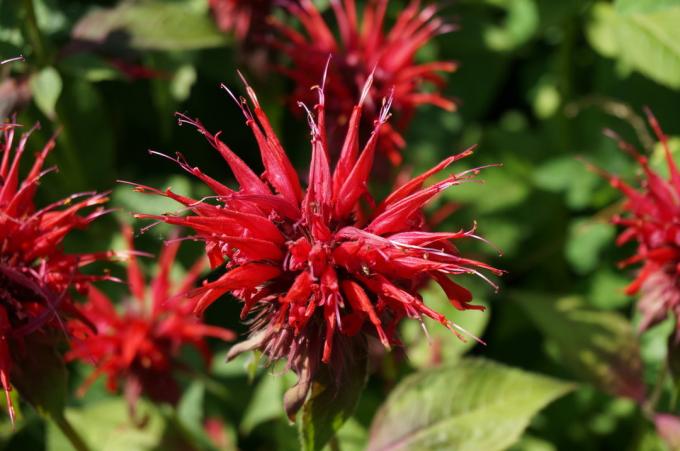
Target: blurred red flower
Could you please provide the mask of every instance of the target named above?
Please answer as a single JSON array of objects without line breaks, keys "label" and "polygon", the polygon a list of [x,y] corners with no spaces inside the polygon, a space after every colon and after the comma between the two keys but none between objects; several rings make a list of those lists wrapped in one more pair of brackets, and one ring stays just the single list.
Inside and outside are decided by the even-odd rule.
[{"label": "blurred red flower", "polygon": [[637,251],[635,255],[621,262],[619,266],[623,267],[642,262],[642,266],[633,282],[627,287],[626,292],[631,295],[640,292],[641,296],[638,307],[642,314],[641,330],[645,330],[666,318],[670,311],[680,319],[680,288],[678,276],[680,275],[680,174],[671,154],[667,138],[650,110],[646,110],[648,119],[660,142],[664,152],[669,174],[667,181],[650,168],[648,158],[640,153],[631,145],[610,130],[605,132],[617,141],[620,148],[634,157],[642,168],[644,175],[638,190],[614,175],[595,168],[608,178],[612,186],[621,191],[626,197],[622,215],[617,215],[611,220],[624,228],[617,240],[618,246],[633,241],[637,243]]},{"label": "blurred red flower", "polygon": [[[62,320],[64,316],[79,316],[71,300],[70,288],[84,293],[92,281],[111,278],[106,275],[85,275],[80,272],[80,268],[93,262],[111,257],[112,253],[71,254],[63,252],[62,241],[72,230],[86,228],[93,220],[107,212],[100,206],[108,200],[106,194],[80,193],[38,209],[35,205],[34,198],[42,177],[57,168],[43,169],[46,157],[56,144],[54,137],[37,153],[28,173],[22,180],[20,165],[30,135],[38,126],[20,136],[17,144],[15,133],[19,125],[12,123],[0,123],[0,148],[2,155],[0,162],[0,380],[6,395],[10,417],[14,422],[14,411],[9,393],[15,368],[21,365],[22,359],[31,355],[31,342],[27,341],[27,337],[41,336],[56,349],[66,336]],[[89,213],[80,214],[93,207]]]},{"label": "blurred red flower", "polygon": [[243,42],[250,38],[253,34],[257,34],[267,28],[267,18],[271,12],[277,0],[210,0],[210,6],[212,10],[218,26],[222,31],[229,32],[233,32],[238,40]]},{"label": "blurred red flower", "polygon": [[416,108],[423,104],[435,105],[450,111],[455,109],[455,103],[440,94],[446,80],[438,73],[455,71],[457,64],[450,61],[437,61],[419,64],[415,60],[415,54],[437,35],[451,32],[455,27],[436,16],[438,6],[432,5],[421,8],[421,0],[412,0],[401,10],[392,26],[386,30],[385,21],[388,0],[368,0],[359,19],[355,0],[332,0],[331,4],[339,31],[339,37],[334,36],[332,29],[311,0],[302,0],[296,4],[287,4],[287,9],[301,24],[303,33],[272,18],[271,23],[280,31],[280,37],[271,41],[272,46],[286,54],[291,60],[290,66],[282,71],[296,82],[292,100],[310,101],[311,89],[321,79],[327,60],[331,55],[333,69],[329,73],[326,87],[329,98],[327,110],[332,139],[336,135],[342,140],[344,129],[363,86],[372,74],[374,81],[366,102],[361,132],[370,133],[380,112],[382,99],[391,96],[393,100],[393,109],[397,116],[396,126],[385,124],[381,129],[381,143],[378,148],[385,152],[394,165],[401,161],[400,151],[405,145],[401,133],[409,123]]},{"label": "blurred red flower", "polygon": [[261,178],[219,139],[219,134],[212,134],[197,120],[178,114],[180,122],[193,125],[226,160],[240,186],[239,191],[234,191],[186,163],[179,153],[176,161],[186,170],[207,184],[215,192],[216,205],[182,196],[169,190],[161,191],[137,184],[137,190],[169,197],[185,205],[190,215],[136,215],[192,229],[205,244],[213,268],[225,264],[228,271],[217,280],[205,284],[190,294],[196,301],[195,312],[200,313],[227,292],[243,302],[242,320],[251,315],[251,338],[231,349],[231,356],[250,349],[260,349],[272,360],[284,359],[299,376],[297,397],[286,397],[286,409],[291,416],[300,407],[309,389],[312,378],[322,362],[330,365],[337,376],[354,361],[348,337],[374,335],[387,347],[399,343],[396,326],[404,316],[422,320],[423,316],[433,318],[458,334],[456,325],[425,305],[416,290],[425,280],[433,280],[440,284],[454,306],[462,310],[484,308],[470,304],[472,293],[450,279],[448,275],[479,274],[479,268],[501,273],[486,264],[460,256],[451,241],[475,236],[473,231],[433,233],[423,231],[422,206],[446,188],[463,183],[476,175],[477,169],[450,176],[428,187],[423,187],[425,180],[472,153],[471,149],[448,158],[430,170],[402,185],[377,205],[367,189],[379,135],[389,117],[390,98],[383,104],[369,139],[361,150],[358,133],[365,99],[371,87],[370,76],[360,101],[354,108],[340,156],[332,173],[326,134],[326,115],[323,86],[318,89],[319,99],[314,109],[316,118],[308,111],[312,148],[308,184],[305,191],[252,88],[245,85],[254,113],[243,98],[239,103],[258,144],[265,171]]},{"label": "blurred red flower", "polygon": [[[87,301],[81,308],[83,315],[94,327],[94,331],[78,323],[73,324],[74,343],[66,358],[70,360],[78,359],[97,366],[82,386],[83,391],[102,374],[107,374],[107,387],[112,391],[116,391],[121,381],[125,381],[125,394],[133,411],[137,399],[143,393],[155,401],[177,403],[180,391],[172,371],[182,366],[176,358],[182,346],[186,344],[196,347],[208,365],[212,356],[205,337],[214,337],[231,341],[234,337],[233,332],[217,327],[204,324],[192,313],[192,306],[180,294],[190,289],[207,264],[202,258],[191,268],[183,281],[173,289],[170,276],[180,242],[176,241],[164,248],[159,258],[158,272],[147,289],[144,278],[133,251],[127,261],[128,283],[132,297],[126,304],[123,312],[119,313],[107,296],[95,288],[91,288]],[[126,226],[124,233],[132,251],[132,230]]]}]

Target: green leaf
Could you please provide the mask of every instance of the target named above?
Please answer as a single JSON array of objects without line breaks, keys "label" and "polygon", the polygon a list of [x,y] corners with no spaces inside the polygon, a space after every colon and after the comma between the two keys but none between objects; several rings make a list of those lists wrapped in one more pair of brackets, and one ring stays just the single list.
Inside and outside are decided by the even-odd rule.
[{"label": "green leaf", "polygon": [[225,35],[218,30],[208,14],[197,10],[185,2],[150,1],[132,2],[124,2],[112,9],[96,9],[85,16],[76,26],[73,33],[74,38],[98,43],[107,46],[151,50],[166,50],[170,51],[199,49],[224,45],[226,41]]},{"label": "green leaf", "polygon": [[539,188],[554,192],[562,192],[566,193],[568,205],[573,208],[582,208],[588,205],[592,200],[592,195],[600,180],[597,175],[587,170],[585,165],[581,162],[576,160],[573,156],[552,159],[539,166],[534,173],[534,182]]},{"label": "green leaf", "polygon": [[614,395],[630,397],[635,400],[644,400],[644,387],[639,342],[629,322],[620,314],[613,312],[605,312],[586,309],[581,299],[570,297],[555,300],[549,297],[530,293],[513,293],[512,298],[520,304],[533,322],[557,347],[559,361],[571,370],[575,376],[591,383],[603,391]]},{"label": "green leaf", "polygon": [[539,23],[538,11],[536,4],[533,0],[490,0],[487,2],[500,7],[506,10],[507,14],[503,24],[499,26],[492,27],[486,30],[484,36],[486,44],[493,50],[504,51],[512,50],[520,46],[529,40],[537,30]]},{"label": "green leaf", "polygon": [[264,374],[256,388],[253,397],[245,411],[240,427],[245,434],[249,434],[255,427],[267,421],[280,418],[284,416],[284,409],[282,400],[284,392],[284,381],[282,377],[277,377],[270,374]]},{"label": "green leaf", "polygon": [[[367,353],[364,340],[356,339],[343,341],[341,346],[345,345],[351,349],[344,349],[346,356],[351,356],[353,361],[346,360],[339,379],[330,373],[327,366],[323,365],[318,371],[315,379],[312,384],[311,395],[303,407],[299,422],[302,451],[320,451],[332,437],[338,432],[345,422],[353,413],[365,385],[367,377]],[[336,350],[340,343],[335,343]]]},{"label": "green leaf", "polygon": [[659,83],[675,89],[680,88],[680,29],[677,25],[680,20],[680,5],[677,0],[655,1],[649,0],[645,1],[629,0],[617,2],[616,9],[610,5],[599,5],[592,10],[591,22],[588,28],[588,36],[594,48],[605,56],[617,58],[623,63]]},{"label": "green leaf", "polygon": [[[146,418],[144,426],[140,427],[132,422],[129,416],[128,405],[123,399],[117,398],[91,404],[79,409],[66,409],[66,417],[82,436],[91,449],[101,451],[149,451],[155,449],[159,442],[163,431],[163,424],[161,416],[150,404],[143,401],[138,402],[137,407],[140,415]],[[72,449],[68,441],[58,428],[50,424],[47,433],[47,451],[62,451]]]},{"label": "green leaf", "polygon": [[403,380],[391,393],[373,420],[367,451],[431,450],[452,449],[459,451],[493,451],[506,449],[518,440],[534,415],[549,403],[570,391],[573,385],[555,379],[527,372],[482,359],[464,359],[457,364],[417,373]]},{"label": "green leaf", "polygon": [[625,14],[658,11],[676,7],[680,7],[680,0],[615,0],[614,4],[618,13]]},{"label": "green leaf", "polygon": [[[366,449],[367,435],[366,429],[353,418],[350,418],[339,430],[336,435],[338,441],[339,447],[342,451],[363,451]],[[333,451],[333,448],[328,444],[324,449],[324,451]]]},{"label": "green leaf", "polygon": [[55,119],[55,108],[63,87],[62,80],[56,69],[52,67],[46,67],[39,72],[33,75],[30,80],[30,85],[34,100],[39,109],[50,119]]},{"label": "green leaf", "polygon": [[80,53],[66,57],[58,65],[64,72],[91,82],[95,82],[120,79],[122,78],[120,72],[101,58],[93,54],[87,53]]},{"label": "green leaf", "polygon": [[[401,334],[410,363],[417,368],[425,368],[440,364],[454,363],[466,352],[477,344],[475,340],[468,337],[466,342],[461,340],[436,321],[427,318],[423,320],[428,332],[429,340],[418,321],[404,321]],[[451,304],[446,296],[438,285],[431,284],[421,293],[426,305],[437,312],[441,313],[476,337],[481,337],[490,317],[490,311],[458,311]],[[476,299],[475,304],[486,305]]]},{"label": "green leaf", "polygon": [[576,220],[570,225],[568,241],[566,247],[566,255],[567,259],[574,269],[581,274],[589,272],[596,268],[599,262],[599,256],[602,248],[608,245],[613,241],[616,231],[614,226],[608,223],[594,222],[591,220]]}]

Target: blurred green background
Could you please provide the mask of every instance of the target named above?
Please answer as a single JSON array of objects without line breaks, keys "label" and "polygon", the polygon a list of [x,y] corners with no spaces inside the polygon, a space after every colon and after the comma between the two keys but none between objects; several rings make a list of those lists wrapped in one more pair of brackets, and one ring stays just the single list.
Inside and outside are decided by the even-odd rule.
[{"label": "blurred green background", "polygon": [[[479,233],[503,251],[479,242],[465,243],[464,252],[508,271],[498,293],[471,277],[462,282],[490,307],[487,313],[444,311],[486,340],[487,346],[460,345],[450,333],[430,326],[433,339],[443,342],[443,363],[454,363],[465,352],[526,370],[580,383],[577,389],[537,414],[513,450],[666,450],[641,408],[621,395],[623,387],[644,385],[659,398],[659,409],[671,411],[672,383],[655,387],[665,354],[665,339],[673,325],[667,322],[638,337],[633,299],[622,293],[635,268],[618,270],[615,263],[634,251],[614,246],[615,228],[608,221],[619,205],[620,195],[603,179],[588,171],[579,157],[634,182],[637,168],[601,131],[608,127],[651,154],[656,167],[661,166],[655,139],[645,124],[642,106],[651,107],[677,151],[680,146],[680,123],[680,0],[460,0],[445,3],[440,14],[461,26],[458,31],[436,38],[418,55],[421,60],[454,59],[461,68],[448,78],[446,94],[459,100],[460,110],[451,114],[429,106],[420,109],[406,136],[405,161],[416,173],[476,142],[480,149],[456,169],[502,162],[502,166],[482,171],[483,183],[450,188],[431,208],[454,202],[459,207],[439,228],[468,228],[477,220]],[[43,128],[30,144],[36,149],[59,127],[58,149],[49,157],[61,170],[43,181],[40,194],[46,202],[78,190],[111,190],[116,213],[70,238],[69,247],[79,250],[121,249],[118,221],[132,221],[130,212],[164,212],[177,209],[172,203],[135,193],[120,179],[201,196],[206,191],[169,161],[148,154],[148,148],[171,154],[180,150],[190,162],[221,181],[231,177],[221,157],[190,127],[177,127],[175,110],[200,118],[209,130],[223,130],[222,139],[254,167],[261,168],[255,144],[238,108],[219,87],[220,82],[241,90],[235,70],[245,71],[297,167],[306,169],[309,156],[306,123],[285,110],[284,101],[293,86],[275,71],[253,70],[230,36],[217,31],[205,0],[90,1],[60,0],[0,0],[0,58],[24,54],[26,62],[0,67],[0,114],[5,117],[18,110],[18,122],[27,125],[39,120]],[[150,422],[142,431],[127,423],[124,400],[106,393],[101,382],[83,398],[72,396],[71,409],[75,424],[89,437],[106,437],[106,449],[298,449],[296,429],[287,424],[281,405],[281,393],[289,377],[270,377],[271,370],[251,371],[245,360],[224,364],[225,344],[214,343],[217,353],[211,373],[203,379],[184,377],[185,394],[178,410],[146,406]],[[417,324],[405,326],[408,360],[398,352],[378,362],[354,417],[341,432],[342,450],[363,448],[371,420],[389,390],[408,373],[432,364],[431,352]],[[63,438],[26,406],[15,433],[4,418],[0,426],[0,448],[66,450]],[[236,302],[221,301],[208,311],[206,320],[242,332]],[[138,238],[138,248],[156,253],[168,229],[159,226]],[[206,440],[202,425],[207,417],[216,420],[228,439],[222,447]],[[183,246],[182,257],[187,264],[201,251],[199,242]],[[89,369],[74,366],[70,384],[75,389]],[[425,298],[435,306],[444,303],[433,291]],[[106,286],[105,290],[122,296],[123,287]],[[375,180],[375,188],[384,190],[390,181]],[[392,13],[405,2],[393,0]]]}]

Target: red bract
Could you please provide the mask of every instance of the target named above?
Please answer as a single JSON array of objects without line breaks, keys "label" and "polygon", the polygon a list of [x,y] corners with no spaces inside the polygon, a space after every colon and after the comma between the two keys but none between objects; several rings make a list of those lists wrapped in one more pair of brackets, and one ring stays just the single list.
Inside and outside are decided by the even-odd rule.
[{"label": "red bract", "polygon": [[[62,316],[76,314],[69,291],[71,287],[83,293],[92,281],[110,277],[85,275],[80,272],[80,268],[97,260],[109,258],[111,253],[67,254],[62,251],[62,240],[74,229],[81,229],[106,212],[100,206],[107,201],[106,195],[90,193],[76,194],[37,210],[34,199],[41,178],[55,168],[43,170],[45,159],[56,143],[51,138],[37,155],[26,177],[22,179],[20,175],[20,163],[32,130],[25,134],[15,143],[16,124],[4,123],[0,125],[0,149],[2,153],[0,165],[0,381],[6,393],[10,416],[14,421],[14,413],[9,393],[13,370],[31,350],[25,339],[31,334],[59,338],[63,331]],[[81,215],[82,211],[93,207],[89,213]],[[60,340],[54,339],[55,349]]]},{"label": "red bract", "polygon": [[180,154],[176,161],[186,170],[207,184],[215,194],[216,204],[142,186],[136,189],[169,197],[185,205],[189,215],[137,215],[192,229],[205,244],[212,266],[226,265],[226,274],[191,293],[197,314],[228,292],[243,302],[241,318],[251,317],[251,338],[231,349],[231,356],[250,349],[260,349],[272,360],[287,359],[288,364],[299,376],[298,386],[286,398],[286,408],[291,416],[305,399],[312,379],[321,362],[329,364],[336,377],[355,360],[349,338],[376,335],[386,348],[399,342],[395,331],[401,318],[433,318],[457,333],[457,326],[425,305],[416,290],[424,281],[433,280],[440,284],[454,306],[462,310],[484,308],[470,304],[472,293],[450,279],[450,275],[478,273],[479,267],[500,273],[486,264],[460,256],[451,241],[475,236],[473,231],[434,233],[422,231],[422,206],[446,188],[465,182],[479,171],[473,170],[450,176],[428,187],[423,187],[425,180],[472,153],[471,149],[448,158],[427,172],[407,182],[378,204],[373,201],[368,186],[378,138],[389,117],[389,99],[383,106],[368,141],[360,149],[358,134],[365,97],[370,89],[370,78],[360,102],[355,106],[335,169],[331,171],[326,133],[324,90],[320,87],[315,119],[308,110],[311,135],[311,163],[306,190],[302,185],[253,90],[246,85],[253,113],[244,98],[239,103],[258,144],[265,171],[262,177],[253,172],[233,151],[199,122],[180,114],[180,123],[192,124],[225,159],[240,186],[239,191],[232,190],[187,164]]},{"label": "red bract", "polygon": [[639,190],[634,188],[615,175],[604,173],[614,187],[621,191],[627,197],[623,207],[624,213],[613,218],[614,223],[624,228],[616,241],[620,245],[633,241],[637,243],[637,253],[619,264],[623,267],[642,262],[642,266],[636,278],[626,289],[627,294],[642,293],[638,305],[643,317],[640,327],[643,331],[666,318],[670,311],[680,319],[680,288],[678,276],[680,275],[680,174],[670,152],[667,138],[661,129],[655,117],[647,110],[648,119],[663,148],[669,173],[668,181],[661,177],[650,168],[647,157],[637,152],[634,148],[611,131],[606,132],[616,140],[620,148],[635,157],[643,170],[644,176]]},{"label": "red bract", "polygon": [[[192,313],[193,306],[177,294],[191,289],[201,271],[207,266],[205,260],[200,260],[191,268],[183,281],[177,286],[173,287],[170,276],[179,244],[176,240],[164,248],[160,256],[158,272],[147,288],[142,273],[134,255],[128,259],[128,283],[132,297],[128,301],[122,314],[117,312],[111,300],[103,293],[93,288],[90,292],[87,302],[82,308],[83,315],[94,325],[95,332],[78,324],[74,324],[80,332],[80,339],[74,340],[73,349],[66,355],[69,360],[79,359],[97,366],[83,386],[83,391],[102,374],[107,374],[107,386],[112,391],[116,391],[121,381],[125,381],[125,393],[132,409],[141,392],[155,401],[177,403],[180,393],[179,388],[173,376],[173,370],[182,367],[176,357],[182,345],[191,345],[199,351],[207,364],[212,356],[205,339],[210,336],[230,341],[235,336],[232,332],[221,328],[204,324]],[[125,228],[125,234],[131,250],[133,249],[131,228]]]},{"label": "red bract", "polygon": [[[330,54],[333,69],[328,76],[327,84],[329,125],[341,135],[352,113],[354,104],[368,78],[373,74],[374,82],[366,100],[362,131],[370,132],[380,112],[382,98],[393,97],[393,108],[397,115],[396,128],[386,123],[382,128],[380,150],[385,151],[392,162],[397,165],[401,160],[400,149],[406,145],[401,135],[418,105],[431,104],[449,110],[455,109],[455,103],[440,94],[444,81],[439,72],[453,72],[458,65],[450,61],[441,61],[419,64],[414,61],[415,54],[435,36],[452,31],[454,27],[436,16],[437,8],[434,4],[421,9],[420,0],[412,0],[399,14],[391,28],[385,29],[385,18],[388,0],[368,0],[359,20],[355,0],[332,0],[331,4],[340,35],[336,36],[311,0],[300,0],[299,5],[291,4],[286,8],[300,21],[304,34],[273,19],[272,24],[280,30],[281,38],[272,41],[272,45],[286,54],[291,60],[290,67],[283,70],[297,84],[292,98],[310,100],[310,88],[319,82]],[[428,84],[436,89],[425,88]]]}]

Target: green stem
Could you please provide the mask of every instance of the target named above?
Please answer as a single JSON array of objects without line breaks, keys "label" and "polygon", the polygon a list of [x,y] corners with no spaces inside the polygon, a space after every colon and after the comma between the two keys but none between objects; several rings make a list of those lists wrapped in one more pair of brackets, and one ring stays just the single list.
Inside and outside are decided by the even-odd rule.
[{"label": "green stem", "polygon": [[26,31],[35,53],[35,58],[41,67],[42,66],[47,64],[47,53],[45,44],[43,40],[42,34],[38,25],[37,17],[35,11],[33,0],[23,0],[26,16]]},{"label": "green stem", "polygon": [[90,447],[89,447],[67,419],[63,414],[58,417],[52,419],[66,437],[76,451],[90,451]]}]

